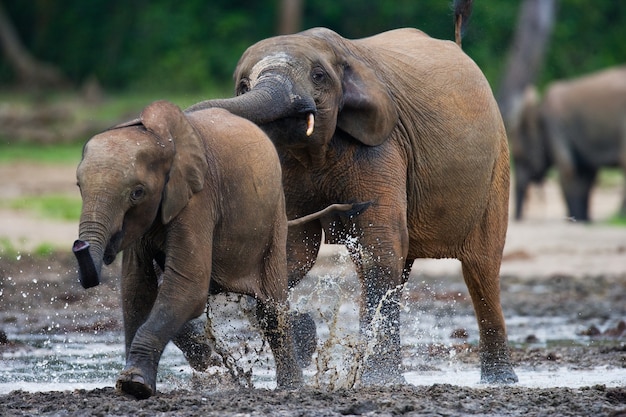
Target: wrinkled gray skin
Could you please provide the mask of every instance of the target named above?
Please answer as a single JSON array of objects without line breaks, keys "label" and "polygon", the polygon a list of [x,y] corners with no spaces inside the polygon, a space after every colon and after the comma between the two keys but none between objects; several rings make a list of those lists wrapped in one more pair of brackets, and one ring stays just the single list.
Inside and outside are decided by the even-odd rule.
[{"label": "wrinkled gray skin", "polygon": [[[521,219],[526,192],[530,183],[539,183],[544,179],[548,169],[554,165],[559,173],[559,179],[569,216],[578,221],[590,221],[589,206],[590,193],[599,169],[605,167],[621,167],[626,175],[626,67],[617,67],[568,81],[558,81],[548,85],[542,102],[534,89],[527,90],[523,101],[519,119],[510,136],[515,173],[515,219]],[[626,189],[620,211],[620,216],[626,216]]]},{"label": "wrinkled gray skin", "polygon": [[83,203],[78,239],[75,246],[83,284],[94,285],[98,284],[101,266],[112,262],[118,252],[123,251],[122,284],[122,300],[126,346],[126,365],[117,382],[117,389],[141,399],[155,394],[158,362],[165,346],[172,338],[192,357],[191,365],[206,366],[207,357],[191,351],[204,342],[192,339],[203,332],[192,319],[204,313],[209,292],[230,291],[256,297],[259,321],[276,360],[278,387],[296,387],[302,384],[302,373],[297,364],[287,312],[286,234],[287,226],[279,160],[271,142],[253,123],[220,109],[212,109],[185,115],[173,104],[161,100],[145,108],[140,119],[96,135],[86,145],[77,172]]},{"label": "wrinkled gray skin", "polygon": [[403,382],[401,370],[399,298],[415,258],[456,258],[462,261],[463,275],[472,298],[480,331],[481,381],[498,383],[517,381],[509,356],[505,324],[500,303],[499,271],[507,227],[509,184],[509,152],[503,122],[487,80],[472,60],[453,42],[436,40],[415,29],[401,29],[358,40],[348,40],[327,29],[316,28],[297,34],[266,39],[254,45],[243,54],[235,70],[236,98],[201,102],[186,110],[188,115],[207,107],[223,107],[258,124],[274,142],[281,159],[288,216],[293,217],[318,210],[332,202],[374,201],[365,213],[347,220],[332,215],[288,230],[288,268],[293,286],[314,266],[323,235],[329,243],[345,243],[352,257],[362,284],[360,322],[362,335],[372,348],[364,354],[362,384],[383,384]]}]

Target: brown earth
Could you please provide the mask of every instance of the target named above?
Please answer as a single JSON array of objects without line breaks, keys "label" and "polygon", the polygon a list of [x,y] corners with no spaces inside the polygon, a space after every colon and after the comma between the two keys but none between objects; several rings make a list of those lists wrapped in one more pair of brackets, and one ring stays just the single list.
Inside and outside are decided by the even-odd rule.
[{"label": "brown earth", "polygon": [[[528,370],[561,367],[572,369],[626,369],[626,228],[610,226],[604,221],[617,209],[622,192],[619,184],[598,189],[594,195],[592,215],[599,220],[589,226],[566,221],[557,186],[550,182],[531,194],[527,221],[511,223],[502,268],[502,301],[506,317],[565,317],[584,329],[570,338],[586,343],[545,344],[532,342],[542,338],[540,328],[528,328],[525,343],[515,343],[512,350],[516,368]],[[562,387],[530,388],[522,386],[462,386],[445,384],[343,389],[334,390],[310,386],[298,391],[224,388],[209,384],[162,392],[148,400],[138,401],[116,394],[111,387],[101,389],[45,392],[14,391],[0,397],[0,416],[166,415],[253,416],[275,415],[280,416],[401,415],[414,416],[626,416],[626,386],[625,382],[616,386],[594,385],[578,388]],[[11,328],[26,333],[42,334],[67,331],[122,330],[115,268],[108,269],[111,276],[103,285],[87,292],[77,286],[74,261],[67,250],[76,237],[77,224],[69,222],[51,221],[26,212],[18,212],[0,207],[0,241],[11,241],[12,252],[0,252],[0,330]],[[458,261],[421,260],[416,262],[406,296],[419,303],[423,310],[444,309],[447,314],[473,314],[463,286]],[[73,167],[16,164],[0,166],[0,201],[27,194],[60,193],[78,197]],[[339,267],[341,249],[330,246],[325,248],[313,274],[324,274]],[[407,366],[411,372],[438,366],[438,346],[432,345],[425,354],[425,364]],[[478,367],[478,361],[475,347],[460,349],[456,360]],[[59,249],[47,258],[29,254],[42,243]],[[5,339],[0,331],[0,352],[29,348]],[[49,319],[52,315],[59,327],[50,330]],[[451,298],[456,302],[453,311],[445,305]],[[458,329],[461,346],[465,329]]]}]

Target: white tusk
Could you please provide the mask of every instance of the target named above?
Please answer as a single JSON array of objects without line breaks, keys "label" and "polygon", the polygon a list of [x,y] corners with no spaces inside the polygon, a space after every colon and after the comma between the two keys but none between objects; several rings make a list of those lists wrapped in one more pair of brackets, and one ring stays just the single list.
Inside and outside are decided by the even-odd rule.
[{"label": "white tusk", "polygon": [[306,137],[311,136],[314,130],[314,124],[315,122],[313,113],[309,113],[307,117],[307,124]]}]

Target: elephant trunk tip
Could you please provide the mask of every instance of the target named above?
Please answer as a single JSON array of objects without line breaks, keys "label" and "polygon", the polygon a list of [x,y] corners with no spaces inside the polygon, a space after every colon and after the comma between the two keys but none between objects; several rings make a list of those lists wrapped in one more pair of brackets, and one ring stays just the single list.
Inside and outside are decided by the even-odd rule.
[{"label": "elephant trunk tip", "polygon": [[89,244],[88,242],[80,240],[76,240],[73,245],[72,250],[75,253],[83,251],[88,249],[90,245]]},{"label": "elephant trunk tip", "polygon": [[79,268],[79,274],[81,285],[86,289],[99,285],[100,281],[99,278],[99,274],[89,250],[90,246],[88,242],[81,240],[76,240],[73,245],[72,250],[78,262]]}]

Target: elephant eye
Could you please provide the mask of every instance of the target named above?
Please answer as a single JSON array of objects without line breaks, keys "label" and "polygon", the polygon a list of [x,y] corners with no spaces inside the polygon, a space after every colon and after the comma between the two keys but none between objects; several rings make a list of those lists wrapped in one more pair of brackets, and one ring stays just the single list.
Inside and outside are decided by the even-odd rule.
[{"label": "elephant eye", "polygon": [[311,78],[313,82],[317,84],[321,83],[325,80],[326,76],[326,71],[321,67],[317,66],[316,65],[311,72]]},{"label": "elephant eye", "polygon": [[241,95],[246,93],[250,91],[250,84],[248,79],[246,78],[242,78],[244,79],[241,79],[237,88],[236,95]]},{"label": "elephant eye", "polygon": [[132,190],[130,197],[132,202],[136,203],[137,202],[145,195],[145,191],[143,187],[139,186]]}]

